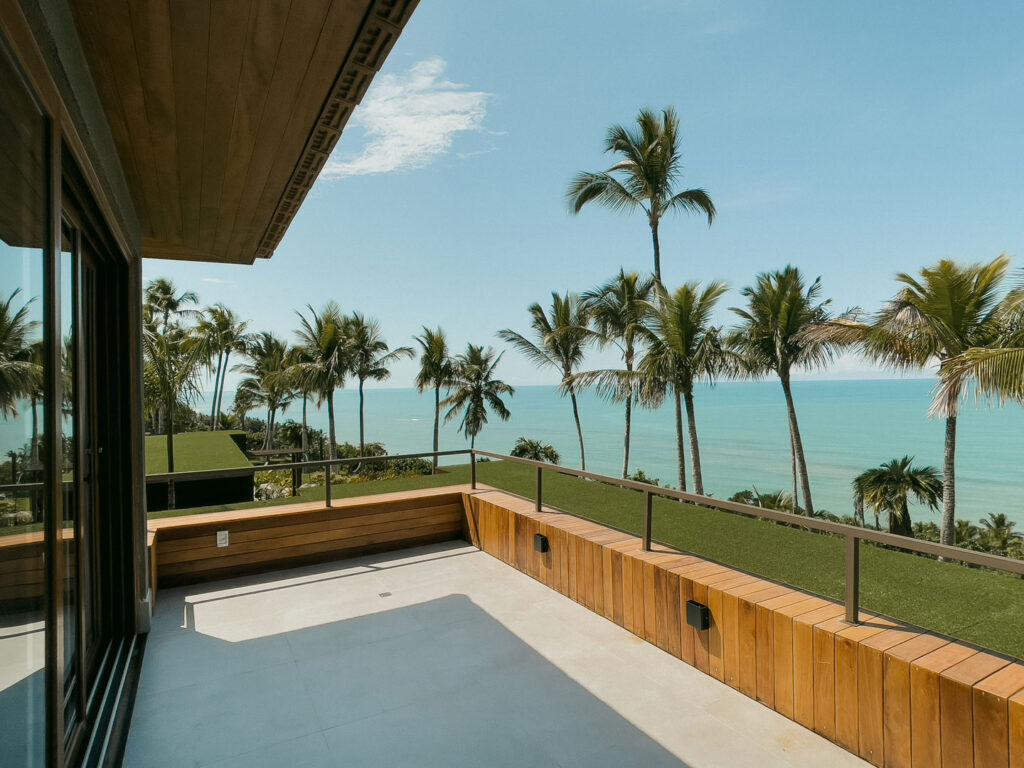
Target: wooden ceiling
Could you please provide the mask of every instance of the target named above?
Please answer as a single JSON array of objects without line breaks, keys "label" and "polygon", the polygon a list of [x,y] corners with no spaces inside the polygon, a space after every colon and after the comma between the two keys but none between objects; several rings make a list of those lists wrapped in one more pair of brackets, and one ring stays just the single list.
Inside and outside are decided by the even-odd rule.
[{"label": "wooden ceiling", "polygon": [[144,256],[229,263],[252,263],[257,256],[269,259],[328,157],[351,114],[396,41],[418,0],[79,0],[71,4],[82,44],[112,131],[142,227]]}]

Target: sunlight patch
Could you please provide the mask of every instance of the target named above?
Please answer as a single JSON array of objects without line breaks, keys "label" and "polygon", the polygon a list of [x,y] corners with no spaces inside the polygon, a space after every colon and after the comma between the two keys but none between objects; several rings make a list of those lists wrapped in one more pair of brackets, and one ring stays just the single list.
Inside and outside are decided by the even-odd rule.
[{"label": "sunlight patch", "polygon": [[360,153],[330,159],[321,174],[328,178],[384,173],[421,168],[449,150],[457,132],[480,130],[486,111],[488,93],[466,90],[467,86],[442,78],[447,64],[441,57],[432,57],[414,65],[405,73],[378,76],[353,118],[353,123],[364,129],[367,142]]}]

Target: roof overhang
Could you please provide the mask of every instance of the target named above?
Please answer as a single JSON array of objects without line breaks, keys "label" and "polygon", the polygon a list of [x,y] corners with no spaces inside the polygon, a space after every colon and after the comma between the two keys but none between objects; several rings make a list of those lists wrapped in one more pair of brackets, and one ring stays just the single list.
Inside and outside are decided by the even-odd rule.
[{"label": "roof overhang", "polygon": [[72,4],[76,26],[105,111],[142,228],[144,256],[228,263],[252,263],[256,257],[270,258],[328,158],[345,125],[403,29],[419,0],[219,0],[215,2],[164,2],[126,3],[121,0],[80,0]]}]

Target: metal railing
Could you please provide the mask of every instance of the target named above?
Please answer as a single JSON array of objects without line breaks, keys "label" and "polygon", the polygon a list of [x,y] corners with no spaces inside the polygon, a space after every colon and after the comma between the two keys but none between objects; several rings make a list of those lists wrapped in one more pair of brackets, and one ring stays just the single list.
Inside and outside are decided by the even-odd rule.
[{"label": "metal railing", "polygon": [[[1024,577],[1024,561],[902,536],[872,529],[725,500],[523,458],[475,449],[458,450],[357,457],[258,465],[238,468],[155,474],[146,476],[146,483],[194,481],[249,476],[262,472],[291,470],[293,474],[292,495],[297,496],[302,472],[324,468],[325,506],[332,507],[331,473],[334,466],[466,455],[470,457],[470,480],[472,489],[478,489],[477,461],[480,457],[521,464],[535,469],[534,509],[539,512],[544,508],[544,471],[642,492],[643,504],[642,545],[645,551],[650,551],[652,542],[653,502],[656,497],[688,502],[695,505],[803,528],[812,531],[845,537],[845,616],[848,623],[859,623],[860,603],[860,542],[865,541],[905,551],[958,561]],[[0,492],[34,490],[42,487],[42,483],[0,484]]]},{"label": "metal railing", "polygon": [[974,551],[808,516],[768,509],[648,484],[632,480],[612,477],[523,458],[477,450],[470,451],[473,470],[471,477],[472,487],[476,488],[476,457],[484,457],[536,467],[535,508],[539,513],[543,507],[543,472],[547,471],[639,491],[643,493],[643,509],[642,546],[645,551],[650,551],[652,542],[653,498],[661,497],[683,501],[700,506],[773,521],[845,538],[845,618],[848,623],[859,623],[860,607],[860,542],[865,541],[902,550],[963,562],[1017,575],[1024,576],[1024,561],[987,553]]}]

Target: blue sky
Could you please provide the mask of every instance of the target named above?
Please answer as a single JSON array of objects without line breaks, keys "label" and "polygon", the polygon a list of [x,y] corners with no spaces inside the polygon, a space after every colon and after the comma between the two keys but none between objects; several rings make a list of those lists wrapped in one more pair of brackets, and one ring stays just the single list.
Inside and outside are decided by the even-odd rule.
[{"label": "blue sky", "polygon": [[[699,217],[673,216],[661,226],[663,278],[671,288],[687,280],[725,279],[733,288],[722,303],[721,322],[732,323],[728,308],[757,272],[795,263],[810,276],[820,275],[835,306],[874,309],[895,291],[894,272],[913,271],[942,257],[974,261],[1024,253],[1024,49],[1020,44],[1024,7],[1021,3],[576,1],[495,3],[464,0],[423,0],[339,143],[334,156],[272,259],[246,267],[146,261],[145,279],[164,276],[198,292],[204,305],[222,300],[253,324],[288,336],[297,325],[294,310],[330,300],[379,318],[392,345],[409,344],[422,325],[443,326],[457,352],[468,341],[502,346],[494,332],[503,327],[526,330],[526,306],[550,301],[550,291],[585,290],[609,278],[619,268],[651,270],[650,233],[642,216],[614,214],[594,206],[570,217],[563,196],[572,174],[612,164],[600,149],[609,124],[632,122],[639,108],[675,105],[683,123],[684,185],[708,189],[720,213],[711,229]],[[501,377],[513,384],[553,383],[556,374],[536,370],[511,350],[501,363]],[[841,378],[884,376],[858,360],[846,359],[817,376]],[[415,364],[411,361],[395,367],[391,386],[410,386]],[[594,366],[614,365],[613,354],[594,354]]]}]

